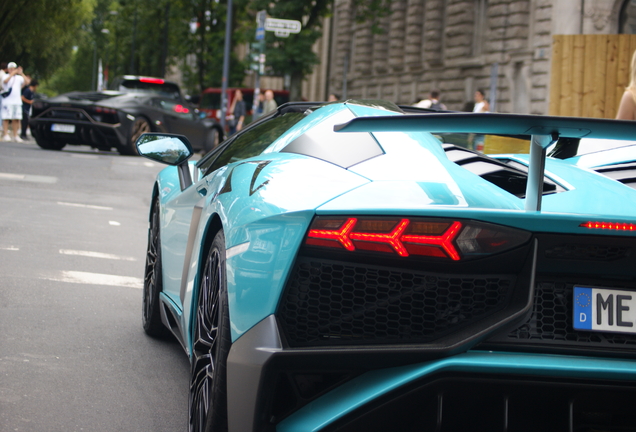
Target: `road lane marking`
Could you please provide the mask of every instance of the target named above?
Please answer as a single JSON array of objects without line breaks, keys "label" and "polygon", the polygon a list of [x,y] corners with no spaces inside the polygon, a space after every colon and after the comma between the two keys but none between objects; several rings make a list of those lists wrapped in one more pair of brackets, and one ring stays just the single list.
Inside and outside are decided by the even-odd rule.
[{"label": "road lane marking", "polygon": [[142,165],[148,167],[154,167],[155,165],[154,163],[150,162],[143,162],[129,161],[125,161],[124,164],[134,166],[138,166]]},{"label": "road lane marking", "polygon": [[119,226],[122,224],[116,221],[109,221],[109,225],[115,226]]},{"label": "road lane marking", "polygon": [[143,289],[143,279],[141,278],[111,275],[76,271],[62,271],[60,276],[56,277],[45,277],[44,279],[61,282],[84,284],[115,286]]},{"label": "road lane marking", "polygon": [[15,251],[19,251],[19,249],[18,247],[10,246],[6,246],[4,247],[0,247],[0,250]]},{"label": "road lane marking", "polygon": [[88,154],[71,154],[71,157],[77,158],[88,159],[99,159],[99,157],[98,155]]},{"label": "road lane marking", "polygon": [[75,203],[61,202],[57,202],[58,205],[70,206],[75,207],[88,208],[92,209],[105,210],[113,210],[113,208],[111,207],[100,206],[83,204]]},{"label": "road lane marking", "polygon": [[65,255],[81,256],[88,257],[107,259],[116,260],[133,261],[137,261],[137,259],[133,257],[123,256],[116,255],[96,252],[86,251],[72,250],[64,249],[60,249],[58,253]]},{"label": "road lane marking", "polygon": [[9,173],[0,173],[0,179],[3,179],[19,181],[23,181],[39,183],[47,183],[51,184],[56,183],[58,179],[55,177],[48,176],[30,175],[19,174]]}]

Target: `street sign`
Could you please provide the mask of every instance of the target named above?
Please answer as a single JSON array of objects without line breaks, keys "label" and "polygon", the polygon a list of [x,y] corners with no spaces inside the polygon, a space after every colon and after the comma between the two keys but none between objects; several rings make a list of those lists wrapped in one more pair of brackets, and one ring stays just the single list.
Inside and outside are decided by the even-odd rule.
[{"label": "street sign", "polygon": [[271,31],[275,32],[276,36],[285,37],[289,36],[290,33],[299,33],[302,27],[301,22],[296,20],[291,20],[271,18],[266,18],[264,27],[266,31]]},{"label": "street sign", "polygon": [[265,28],[264,28],[266,20],[267,15],[265,10],[263,10],[258,12],[256,16],[257,28],[255,38],[256,41],[264,40],[265,36]]}]

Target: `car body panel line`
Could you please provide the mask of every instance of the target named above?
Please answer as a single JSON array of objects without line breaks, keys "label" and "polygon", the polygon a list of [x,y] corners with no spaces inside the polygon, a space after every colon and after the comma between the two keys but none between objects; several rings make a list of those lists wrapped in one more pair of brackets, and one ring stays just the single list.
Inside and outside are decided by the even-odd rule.
[{"label": "car body panel line", "polygon": [[265,364],[278,352],[282,351],[282,344],[274,315],[270,315],[256,325],[232,344],[227,361],[227,382],[232,383],[227,389],[228,429],[232,431],[254,431],[257,424],[256,417],[258,410],[260,382],[263,378],[262,374]]},{"label": "car body panel line", "polygon": [[444,372],[489,373],[588,379],[593,378],[613,380],[636,380],[636,371],[632,361],[568,356],[550,356],[530,354],[517,354],[496,352],[474,351],[435,361],[368,372],[348,382],[310,403],[285,419],[277,425],[276,432],[317,431],[381,396],[423,377]]},{"label": "car body panel line", "polygon": [[194,246],[196,236],[197,238],[198,229],[201,218],[203,208],[205,204],[205,198],[203,198],[194,206],[186,248],[185,253],[182,276],[181,280],[180,295],[181,304],[183,304],[185,296],[187,285],[189,271],[192,258],[192,253]]},{"label": "car body panel line", "polygon": [[168,328],[178,341],[186,352],[188,352],[183,337],[183,332],[181,322],[181,317],[182,313],[178,306],[174,303],[170,297],[162,293],[161,292],[160,297],[161,309],[160,307],[161,322]]}]

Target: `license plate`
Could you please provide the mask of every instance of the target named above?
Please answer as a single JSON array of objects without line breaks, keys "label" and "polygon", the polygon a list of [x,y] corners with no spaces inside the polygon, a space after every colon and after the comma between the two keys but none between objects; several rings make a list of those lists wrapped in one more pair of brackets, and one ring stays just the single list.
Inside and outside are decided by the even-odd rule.
[{"label": "license plate", "polygon": [[574,329],[579,330],[621,333],[636,333],[636,291],[588,287],[574,287]]},{"label": "license plate", "polygon": [[51,126],[51,130],[55,132],[70,133],[74,133],[75,131],[75,125],[63,124],[52,124]]}]

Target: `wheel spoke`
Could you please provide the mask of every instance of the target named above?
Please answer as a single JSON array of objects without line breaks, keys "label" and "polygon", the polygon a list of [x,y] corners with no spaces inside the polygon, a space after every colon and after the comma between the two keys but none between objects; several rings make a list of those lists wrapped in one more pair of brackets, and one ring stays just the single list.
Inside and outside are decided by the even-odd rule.
[{"label": "wheel spoke", "polygon": [[221,260],[218,250],[212,250],[206,262],[200,286],[199,299],[197,307],[193,338],[193,353],[190,392],[190,430],[199,432],[204,429],[210,407],[213,383],[215,378],[217,344],[219,343],[219,325],[220,311],[219,294],[221,279]]}]

